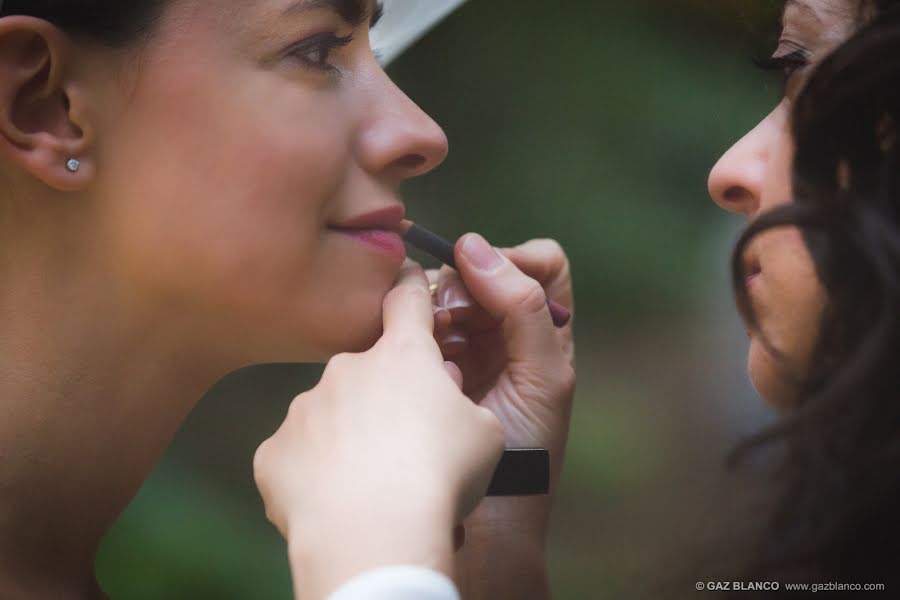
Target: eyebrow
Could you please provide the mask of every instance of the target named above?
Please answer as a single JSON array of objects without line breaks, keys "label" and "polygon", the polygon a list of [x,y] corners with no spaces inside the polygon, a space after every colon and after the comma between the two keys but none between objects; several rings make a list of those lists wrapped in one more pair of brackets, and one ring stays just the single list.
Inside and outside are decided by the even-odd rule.
[{"label": "eyebrow", "polygon": [[791,5],[796,5],[807,9],[810,7],[809,6],[805,1],[801,0],[786,0],[785,3],[785,8],[787,8]]},{"label": "eyebrow", "polygon": [[317,9],[323,9],[335,12],[350,25],[355,27],[360,25],[368,19],[370,27],[374,27],[383,14],[383,6],[381,2],[371,2],[367,0],[295,0],[283,11],[282,16],[290,16]]},{"label": "eyebrow", "polygon": [[786,0],[784,6],[782,17],[786,12],[792,6],[807,13],[814,18],[821,22],[821,17],[806,0]]}]

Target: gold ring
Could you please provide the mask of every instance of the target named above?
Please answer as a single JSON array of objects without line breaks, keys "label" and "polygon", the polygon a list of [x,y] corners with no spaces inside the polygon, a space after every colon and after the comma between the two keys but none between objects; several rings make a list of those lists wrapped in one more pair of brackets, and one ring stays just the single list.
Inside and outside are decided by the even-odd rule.
[{"label": "gold ring", "polygon": [[432,295],[436,294],[437,290],[438,290],[439,284],[437,283],[431,283],[429,286],[429,290]]}]

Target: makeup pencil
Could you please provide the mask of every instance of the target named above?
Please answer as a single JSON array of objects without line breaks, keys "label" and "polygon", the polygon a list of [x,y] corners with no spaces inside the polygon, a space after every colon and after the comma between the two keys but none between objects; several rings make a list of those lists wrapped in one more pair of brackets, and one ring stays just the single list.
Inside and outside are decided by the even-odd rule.
[{"label": "makeup pencil", "polygon": [[[456,270],[453,244],[423,227],[409,220],[405,220],[401,222],[400,232],[406,242]],[[548,308],[554,324],[558,328],[565,326],[569,321],[571,317],[570,311],[555,301],[548,298]]]}]

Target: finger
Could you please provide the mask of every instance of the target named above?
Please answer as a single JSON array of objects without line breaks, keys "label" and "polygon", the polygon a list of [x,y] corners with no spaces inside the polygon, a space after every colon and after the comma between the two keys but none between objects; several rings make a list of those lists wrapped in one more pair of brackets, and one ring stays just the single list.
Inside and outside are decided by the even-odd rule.
[{"label": "finger", "polygon": [[550,239],[534,239],[511,248],[502,248],[498,250],[513,261],[521,270],[544,285],[548,285],[561,276],[568,273],[569,267],[568,260],[563,250],[557,241]]},{"label": "finger", "polygon": [[500,323],[487,311],[477,304],[469,309],[453,311],[448,311],[451,315],[451,327],[468,336],[470,336],[489,331],[496,330]]},{"label": "finger", "polygon": [[537,363],[550,354],[559,352],[561,347],[547,304],[547,295],[540,283],[524,273],[508,258],[490,246],[484,238],[477,234],[467,234],[458,241],[455,250],[455,258],[461,275],[472,297],[494,318],[502,323],[505,344],[509,360]]},{"label": "finger", "polygon": [[435,309],[439,308],[438,295],[437,293],[439,281],[439,271],[436,269],[427,269],[425,273],[429,286],[429,290],[432,296],[432,303]]},{"label": "finger", "polygon": [[426,277],[430,285],[431,284],[437,284],[439,280],[439,269],[427,269],[425,271]]},{"label": "finger", "polygon": [[557,241],[550,239],[534,239],[513,248],[498,249],[499,251],[512,261],[521,271],[538,281],[548,292],[550,297],[569,309],[573,308],[570,266],[568,259],[564,251]]},{"label": "finger", "polygon": [[456,356],[465,350],[468,345],[468,337],[458,328],[452,327],[437,340],[442,353],[446,357],[451,357]]},{"label": "finger", "polygon": [[441,306],[438,300],[439,270],[435,269],[429,269],[424,272],[429,283],[429,288],[432,298],[432,308],[434,319],[434,330],[435,338],[438,339],[444,334],[452,322],[452,316],[445,308]]},{"label": "finger", "polygon": [[386,296],[383,303],[383,326],[385,335],[422,335],[433,336],[434,320],[431,297],[428,287],[428,282],[424,272],[420,266],[408,260],[401,269],[393,288]]},{"label": "finger", "polygon": [[445,333],[451,325],[453,321],[451,314],[444,307],[435,306],[431,309],[433,310],[434,326],[434,334],[437,340]]},{"label": "finger", "polygon": [[[551,239],[534,239],[513,248],[498,248],[497,250],[511,260],[521,271],[539,282],[552,300],[552,310],[556,311],[555,319],[570,319],[573,306],[569,260],[559,243]],[[441,280],[438,287],[439,303],[451,311],[454,325],[462,325],[473,334],[496,327],[497,322],[475,303],[474,309],[466,307],[469,302],[473,302],[471,296],[456,271],[446,267],[440,271]],[[454,298],[462,296],[462,300],[455,302]],[[455,309],[455,305],[466,308]]]},{"label": "finger", "polygon": [[466,531],[464,525],[457,525],[454,529],[453,537],[454,541],[454,548],[456,552],[462,549],[465,543],[466,535]]},{"label": "finger", "polygon": [[450,376],[454,381],[459,389],[462,390],[464,382],[463,374],[459,368],[454,362],[450,361],[445,361],[444,364],[447,371]]},{"label": "finger", "polygon": [[437,292],[438,302],[441,306],[450,311],[454,318],[464,318],[471,313],[476,304],[470,293],[466,288],[461,277],[457,271],[448,267],[446,267],[440,270]]}]

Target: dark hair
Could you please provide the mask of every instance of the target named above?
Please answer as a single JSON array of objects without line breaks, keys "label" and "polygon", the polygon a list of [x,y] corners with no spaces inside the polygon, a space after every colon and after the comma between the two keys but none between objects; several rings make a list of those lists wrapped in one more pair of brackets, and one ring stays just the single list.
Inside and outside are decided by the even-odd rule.
[{"label": "dark hair", "polygon": [[84,35],[114,47],[126,46],[151,32],[167,0],[6,0],[1,3],[0,16],[20,15],[31,16],[46,20],[75,35]]},{"label": "dark hair", "polygon": [[793,169],[794,203],[762,215],[743,232],[732,257],[733,282],[738,301],[751,326],[757,327],[744,281],[741,257],[748,243],[761,232],[777,226],[800,226],[828,299],[811,365],[803,372],[795,408],[782,423],[742,444],[733,455],[734,464],[778,442],[783,452],[775,473],[773,507],[754,547],[746,581],[881,583],[895,596],[900,588],[900,316],[900,77],[900,0],[878,0],[864,5],[876,14],[814,71],[794,105],[790,122],[796,147]]}]

